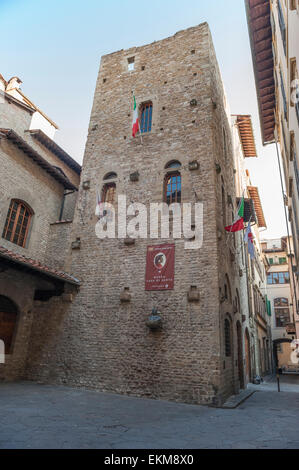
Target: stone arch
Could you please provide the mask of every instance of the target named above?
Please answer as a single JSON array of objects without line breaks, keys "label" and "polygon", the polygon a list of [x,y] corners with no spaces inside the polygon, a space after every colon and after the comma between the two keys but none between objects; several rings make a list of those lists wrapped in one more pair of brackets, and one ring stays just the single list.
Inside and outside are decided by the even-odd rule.
[{"label": "stone arch", "polygon": [[167,162],[164,168],[166,169],[170,169],[179,168],[182,166],[180,162],[177,160],[172,160],[168,162]]},{"label": "stone arch", "polygon": [[106,173],[103,179],[104,181],[107,180],[113,179],[117,178],[117,173],[115,172],[109,172],[107,173]]}]

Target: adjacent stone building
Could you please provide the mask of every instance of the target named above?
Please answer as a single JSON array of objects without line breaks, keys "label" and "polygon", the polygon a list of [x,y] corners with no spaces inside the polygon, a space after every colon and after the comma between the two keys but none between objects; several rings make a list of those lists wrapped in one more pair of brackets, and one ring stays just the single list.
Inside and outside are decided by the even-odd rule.
[{"label": "adjacent stone building", "polygon": [[[63,253],[67,253],[68,234],[75,204],[77,190],[79,183],[81,167],[49,137],[57,126],[24,95],[19,88],[21,81],[15,77],[7,82],[1,75],[0,106],[0,162],[1,172],[0,195],[0,338],[5,344],[5,364],[0,364],[0,379],[17,379],[25,377],[27,353],[30,344],[31,330],[36,309],[59,299],[67,300],[72,291],[79,285],[78,280],[62,271],[64,262]],[[41,128],[31,128],[39,123]]]}]

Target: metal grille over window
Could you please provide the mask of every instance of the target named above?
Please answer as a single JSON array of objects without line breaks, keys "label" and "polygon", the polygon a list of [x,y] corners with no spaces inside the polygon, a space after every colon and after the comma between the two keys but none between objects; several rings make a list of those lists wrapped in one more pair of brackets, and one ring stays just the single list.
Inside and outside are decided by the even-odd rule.
[{"label": "metal grille over window", "polygon": [[25,204],[21,202],[16,200],[12,200],[10,204],[2,236],[7,240],[20,246],[24,247],[26,242],[30,221],[32,214],[30,210]]},{"label": "metal grille over window", "polygon": [[142,104],[141,109],[140,129],[141,134],[142,133],[146,133],[151,131],[152,125],[152,115],[153,107],[152,102],[150,102]]}]

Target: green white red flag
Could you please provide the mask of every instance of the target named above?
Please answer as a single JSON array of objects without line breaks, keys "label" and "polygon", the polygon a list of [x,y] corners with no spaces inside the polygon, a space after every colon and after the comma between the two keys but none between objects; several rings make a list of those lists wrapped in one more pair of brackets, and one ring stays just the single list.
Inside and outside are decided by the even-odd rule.
[{"label": "green white red flag", "polygon": [[236,232],[241,230],[244,229],[244,195],[241,200],[239,205],[237,214],[232,225],[227,226],[225,229],[228,232]]},{"label": "green white red flag", "polygon": [[133,114],[132,131],[132,136],[135,138],[136,135],[139,130],[138,110],[137,107],[136,102],[135,95],[133,97],[134,103],[133,110]]}]

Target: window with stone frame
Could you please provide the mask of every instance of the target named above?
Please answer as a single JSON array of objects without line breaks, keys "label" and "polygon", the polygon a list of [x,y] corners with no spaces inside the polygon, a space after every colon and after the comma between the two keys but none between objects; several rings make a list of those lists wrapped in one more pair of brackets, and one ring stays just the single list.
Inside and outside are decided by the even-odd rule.
[{"label": "window with stone frame", "polygon": [[134,71],[135,69],[135,57],[131,57],[127,59],[128,69],[128,71]]},{"label": "window with stone frame", "polygon": [[110,183],[108,183],[104,184],[102,192],[102,201],[113,205],[115,204],[116,194],[116,183],[112,182]]},{"label": "window with stone frame", "polygon": [[275,298],[274,301],[274,307],[276,323],[276,327],[283,327],[289,323],[290,323],[290,321],[289,302],[287,298]]},{"label": "window with stone frame", "polygon": [[140,108],[139,115],[139,125],[140,133],[142,134],[151,132],[152,126],[153,105],[151,101],[149,101],[141,104],[139,110]]},{"label": "window with stone frame", "polygon": [[33,212],[25,202],[16,199],[12,199],[9,207],[2,235],[3,238],[9,241],[22,247],[26,247],[26,242],[28,238],[28,234],[33,213]]},{"label": "window with stone frame", "polygon": [[167,173],[164,180],[164,202],[165,202],[169,205],[173,203],[180,203],[181,201],[181,192],[182,188],[181,181],[181,173],[178,171],[172,171],[174,172]]}]

